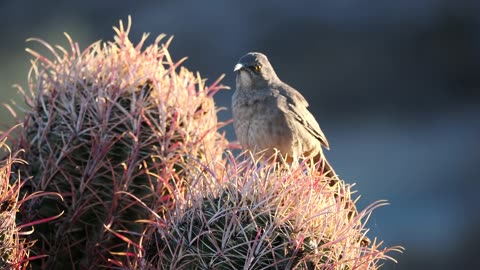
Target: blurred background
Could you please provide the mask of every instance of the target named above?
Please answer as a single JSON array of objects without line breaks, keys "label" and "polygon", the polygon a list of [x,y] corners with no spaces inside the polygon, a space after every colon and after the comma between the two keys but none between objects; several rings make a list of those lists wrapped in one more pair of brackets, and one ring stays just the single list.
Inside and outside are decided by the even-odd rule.
[{"label": "blurred background", "polygon": [[[37,1],[33,0],[11,1],[0,1],[0,60],[0,103],[22,102],[12,85],[17,83],[25,87],[30,58],[24,47],[40,48],[37,44],[24,42],[28,37],[39,37],[53,44],[67,45],[62,32],[68,32],[83,48],[97,40],[111,40],[113,36],[112,26],[132,15],[133,21],[131,39],[136,43],[143,32],[152,32],[151,43],[160,32],[176,36],[170,49],[174,58],[189,57],[185,65],[190,69],[199,71],[212,82],[225,72],[224,84],[233,88],[215,95],[218,106],[228,108],[220,113],[221,121],[231,118],[230,101],[234,86],[233,66],[241,55],[249,51],[261,51],[268,55],[280,78],[301,91],[310,103],[310,109],[319,121],[333,149],[326,154],[337,171],[347,182],[356,183],[361,208],[379,199],[386,199],[392,204],[375,211],[369,222],[370,236],[378,236],[387,246],[402,245],[407,249],[403,254],[392,254],[400,264],[387,263],[384,269],[480,269],[480,261],[476,257],[480,249],[480,112],[480,0],[412,0],[390,1],[381,0],[359,1],[352,0],[330,1],[225,1],[221,0],[201,1],[174,0],[166,1]],[[2,130],[14,120],[3,106],[0,111]],[[229,139],[235,139],[230,125],[225,130]]]}]

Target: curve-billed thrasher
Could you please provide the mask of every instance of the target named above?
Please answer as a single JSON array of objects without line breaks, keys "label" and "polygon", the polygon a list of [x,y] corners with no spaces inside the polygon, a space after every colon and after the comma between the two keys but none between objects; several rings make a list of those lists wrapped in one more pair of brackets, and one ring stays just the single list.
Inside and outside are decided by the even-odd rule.
[{"label": "curve-billed thrasher", "polygon": [[[243,148],[248,149],[255,153],[261,152],[267,157],[273,155],[276,148],[289,162],[299,158],[308,158],[313,157],[314,162],[320,162],[319,170],[329,177],[329,185],[335,185],[339,179],[335,172],[324,156],[322,146],[329,149],[329,144],[318,123],[308,109],[308,102],[299,92],[279,79],[265,55],[257,52],[250,52],[240,58],[239,62],[235,66],[233,71],[237,73],[236,82],[236,90],[232,97],[233,122],[236,135]],[[348,202],[345,207],[351,209],[348,213],[348,220],[357,215],[357,211],[353,202],[348,197]],[[368,237],[362,237],[359,241],[362,246],[367,246],[371,243]],[[337,194],[336,197],[340,196],[343,200],[343,195]]]},{"label": "curve-billed thrasher", "polygon": [[232,97],[232,103],[233,121],[235,132],[240,143],[244,149],[248,149],[255,153],[262,151],[267,158],[274,154],[276,148],[289,161],[302,157],[307,158],[313,157],[314,162],[321,161],[320,170],[333,179],[339,179],[323,155],[322,146],[329,149],[329,144],[319,125],[312,114],[307,110],[308,102],[299,92],[279,79],[265,55],[257,52],[250,52],[240,58],[233,71],[237,73],[236,82],[236,90]]}]

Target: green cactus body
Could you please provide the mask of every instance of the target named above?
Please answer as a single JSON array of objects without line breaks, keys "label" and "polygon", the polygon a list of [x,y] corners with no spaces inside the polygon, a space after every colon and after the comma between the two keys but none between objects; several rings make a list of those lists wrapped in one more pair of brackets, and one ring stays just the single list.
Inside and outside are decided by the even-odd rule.
[{"label": "green cactus body", "polygon": [[172,61],[167,49],[170,40],[160,45],[163,36],[158,37],[153,45],[141,49],[147,35],[135,47],[128,39],[129,28],[115,28],[117,35],[114,42],[92,44],[83,53],[70,38],[71,51],[55,49],[44,42],[37,40],[50,49],[55,58],[51,60],[33,51],[29,50],[36,58],[29,80],[31,94],[25,94],[29,108],[23,121],[25,127],[16,147],[25,149],[25,158],[30,164],[22,169],[32,178],[31,184],[24,187],[25,192],[54,191],[62,195],[64,200],[53,198],[39,198],[26,205],[24,221],[55,215],[64,210],[63,216],[57,222],[38,226],[35,233],[39,235],[38,252],[49,254],[48,258],[41,262],[46,269],[92,269],[122,265],[123,257],[130,255],[141,237],[146,225],[138,220],[150,220],[151,213],[145,206],[159,214],[173,207],[172,189],[188,184],[189,174],[186,164],[192,159],[204,162],[218,158],[226,147],[226,142],[217,131],[218,125],[212,95],[222,87],[216,81],[211,87],[206,87],[203,79]]},{"label": "green cactus body", "polygon": [[[354,204],[350,203],[350,186],[341,181],[335,186],[330,186],[330,179],[318,174],[314,169],[304,163],[295,168],[283,165],[265,163],[251,158],[242,161],[230,159],[222,181],[218,181],[215,175],[203,174],[202,184],[191,187],[172,213],[166,224],[158,227],[146,252],[146,258],[152,269],[253,269],[376,269],[378,261],[385,258],[385,253],[396,248],[381,248],[377,242],[366,248],[361,242],[364,232],[364,221],[373,209],[384,203],[379,202],[360,212],[353,218],[349,218],[349,213],[354,210]],[[213,188],[208,183],[213,181],[217,183]],[[344,199],[340,200],[338,194],[343,194]]]}]

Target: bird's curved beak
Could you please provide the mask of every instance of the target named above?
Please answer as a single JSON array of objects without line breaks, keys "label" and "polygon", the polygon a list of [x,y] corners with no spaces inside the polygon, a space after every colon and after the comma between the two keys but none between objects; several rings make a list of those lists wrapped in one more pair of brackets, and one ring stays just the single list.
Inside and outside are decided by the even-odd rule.
[{"label": "bird's curved beak", "polygon": [[243,64],[237,63],[235,66],[233,71],[236,72],[244,68],[245,66]]}]

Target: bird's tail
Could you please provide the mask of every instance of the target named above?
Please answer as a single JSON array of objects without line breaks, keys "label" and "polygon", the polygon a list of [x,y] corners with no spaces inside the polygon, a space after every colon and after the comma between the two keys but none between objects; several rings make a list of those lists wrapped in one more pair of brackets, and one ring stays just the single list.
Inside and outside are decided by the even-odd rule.
[{"label": "bird's tail", "polygon": [[[323,176],[327,178],[329,182],[328,184],[332,187],[336,185],[340,180],[340,179],[331,165],[327,160],[323,154],[324,153],[320,153],[313,158],[313,159],[318,169],[317,169]],[[354,203],[349,197],[347,198],[339,193],[334,195],[341,200],[347,200],[345,207],[351,210],[347,213],[348,220],[350,220],[359,214]],[[358,240],[362,246],[368,246],[371,242],[368,237],[365,236]]]}]

